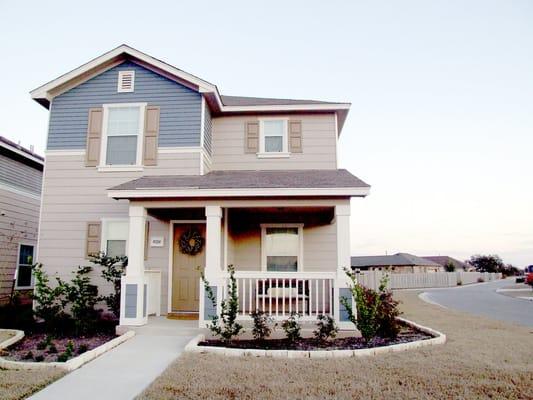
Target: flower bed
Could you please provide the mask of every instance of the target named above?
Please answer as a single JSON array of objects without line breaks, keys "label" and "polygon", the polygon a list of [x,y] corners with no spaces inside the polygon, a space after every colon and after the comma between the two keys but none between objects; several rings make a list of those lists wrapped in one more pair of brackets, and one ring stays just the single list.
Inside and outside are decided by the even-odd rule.
[{"label": "flower bed", "polygon": [[240,349],[277,350],[301,350],[305,351],[314,350],[352,350],[379,347],[431,339],[433,335],[407,325],[403,325],[400,332],[396,338],[392,339],[376,337],[368,343],[361,337],[354,336],[338,338],[326,341],[320,341],[314,338],[302,338],[293,342],[286,339],[269,339],[261,341],[257,340],[234,340],[226,342],[216,339],[205,340],[198,343],[198,346],[220,347]]},{"label": "flower bed", "polygon": [[107,342],[117,337],[110,334],[98,334],[90,336],[70,337],[53,338],[44,334],[38,334],[30,334],[11,347],[2,351],[2,357],[7,360],[29,362],[64,362],[71,358],[98,347]]}]

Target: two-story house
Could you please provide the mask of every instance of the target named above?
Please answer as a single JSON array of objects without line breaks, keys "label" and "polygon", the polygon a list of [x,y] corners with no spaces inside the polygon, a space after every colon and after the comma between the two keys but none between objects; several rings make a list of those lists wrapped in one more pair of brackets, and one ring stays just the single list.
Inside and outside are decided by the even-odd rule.
[{"label": "two-story house", "polygon": [[219,300],[225,296],[228,264],[235,267],[238,286],[240,318],[248,318],[251,311],[261,309],[279,318],[297,311],[310,320],[323,313],[344,319],[339,304],[339,294],[347,294],[344,267],[350,267],[350,198],[367,196],[370,187],[347,171],[338,168],[339,138],[350,107],[347,103],[225,96],[212,84],[130,47],[123,45],[32,91],[31,97],[50,110],[38,259],[51,274],[69,277],[75,266],[87,263],[87,255],[101,250],[112,255],[128,255],[129,264],[122,282],[121,325],[145,325],[149,314],[181,314],[198,317],[201,327],[214,311],[199,280],[201,268]]},{"label": "two-story house", "polygon": [[23,293],[32,289],[33,285],[31,268],[37,244],[41,191],[44,159],[33,151],[0,136],[0,303],[7,302],[11,297],[15,290]]}]

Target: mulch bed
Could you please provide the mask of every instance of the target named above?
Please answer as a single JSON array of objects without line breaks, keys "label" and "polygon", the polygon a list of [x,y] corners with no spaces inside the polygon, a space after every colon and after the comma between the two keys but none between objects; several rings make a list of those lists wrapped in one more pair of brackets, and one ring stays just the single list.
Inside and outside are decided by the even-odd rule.
[{"label": "mulch bed", "polygon": [[301,350],[305,351],[314,350],[345,350],[371,348],[411,342],[419,340],[424,340],[431,339],[433,336],[408,326],[402,326],[401,330],[397,338],[392,339],[377,337],[367,344],[362,337],[347,337],[339,338],[324,342],[317,341],[315,338],[303,338],[293,343],[290,342],[286,339],[269,339],[264,341],[250,340],[233,340],[229,342],[225,342],[215,339],[208,340],[198,343],[199,346],[208,346],[244,349],[279,350]]},{"label": "mulch bed", "polygon": [[37,333],[30,334],[9,348],[1,351],[0,356],[12,361],[49,362],[54,362],[58,361],[58,356],[62,354],[66,351],[68,342],[71,341],[74,348],[71,358],[97,347],[117,337],[111,334],[98,334],[91,336],[65,337],[52,338],[49,344],[42,350],[43,345],[47,340],[47,334]]}]

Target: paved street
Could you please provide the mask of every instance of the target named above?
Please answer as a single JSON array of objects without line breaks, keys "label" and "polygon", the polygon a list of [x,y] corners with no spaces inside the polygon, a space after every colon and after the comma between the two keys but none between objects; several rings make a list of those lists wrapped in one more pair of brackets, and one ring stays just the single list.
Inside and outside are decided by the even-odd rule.
[{"label": "paved street", "polygon": [[454,309],[488,317],[493,319],[518,323],[524,325],[533,327],[533,302],[521,299],[513,298],[496,293],[496,289],[513,284],[515,279],[508,279],[482,284],[467,285],[454,288],[428,289],[423,296],[427,300]]}]

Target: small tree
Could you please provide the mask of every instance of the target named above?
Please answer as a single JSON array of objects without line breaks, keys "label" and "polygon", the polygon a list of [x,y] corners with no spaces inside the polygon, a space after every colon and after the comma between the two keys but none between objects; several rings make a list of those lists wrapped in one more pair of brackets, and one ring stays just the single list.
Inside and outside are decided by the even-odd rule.
[{"label": "small tree", "polygon": [[292,312],[289,318],[283,321],[281,325],[284,331],[289,342],[293,343],[300,339],[301,339],[301,327],[298,321],[300,314],[298,313]]},{"label": "small tree", "polygon": [[317,329],[313,333],[315,337],[318,341],[323,342],[331,338],[335,338],[338,332],[338,328],[335,323],[335,320],[331,316],[327,315],[320,314],[317,318]]},{"label": "small tree", "polygon": [[[217,315],[211,317],[211,323],[208,327],[214,336],[220,336],[223,341],[227,342],[238,335],[243,332],[243,326],[236,322],[238,310],[238,295],[236,279],[234,275],[235,271],[233,265],[228,265],[229,281],[228,296],[221,302],[221,312],[220,317]],[[202,272],[201,276],[208,298],[212,303],[215,310],[217,306],[216,298],[203,273]]]},{"label": "small tree", "polygon": [[467,262],[474,267],[478,272],[487,272],[492,273],[503,272],[505,269],[505,265],[502,260],[498,255],[473,255]]},{"label": "small tree", "polygon": [[252,311],[251,315],[253,319],[253,328],[252,333],[255,340],[263,341],[271,335],[272,329],[270,326],[273,322],[273,319],[266,314],[266,313],[262,311],[257,310],[253,312]]},{"label": "small tree", "polygon": [[100,300],[105,302],[109,310],[114,314],[115,318],[120,318],[121,281],[128,263],[128,259],[127,256],[119,256],[113,257],[106,255],[103,251],[90,257],[91,262],[102,267],[101,276],[113,286],[113,292],[107,295],[98,297]]},{"label": "small tree", "polygon": [[92,272],[93,268],[89,266],[79,266],[71,283],[63,283],[67,295],[67,299],[72,303],[71,309],[77,334],[85,334],[90,332],[94,328],[99,316],[101,310],[96,310],[95,306],[99,300],[97,286],[90,283],[91,280],[89,274]]},{"label": "small tree", "polygon": [[454,264],[449,260],[445,265],[444,268],[446,272],[454,272],[456,268]]}]

